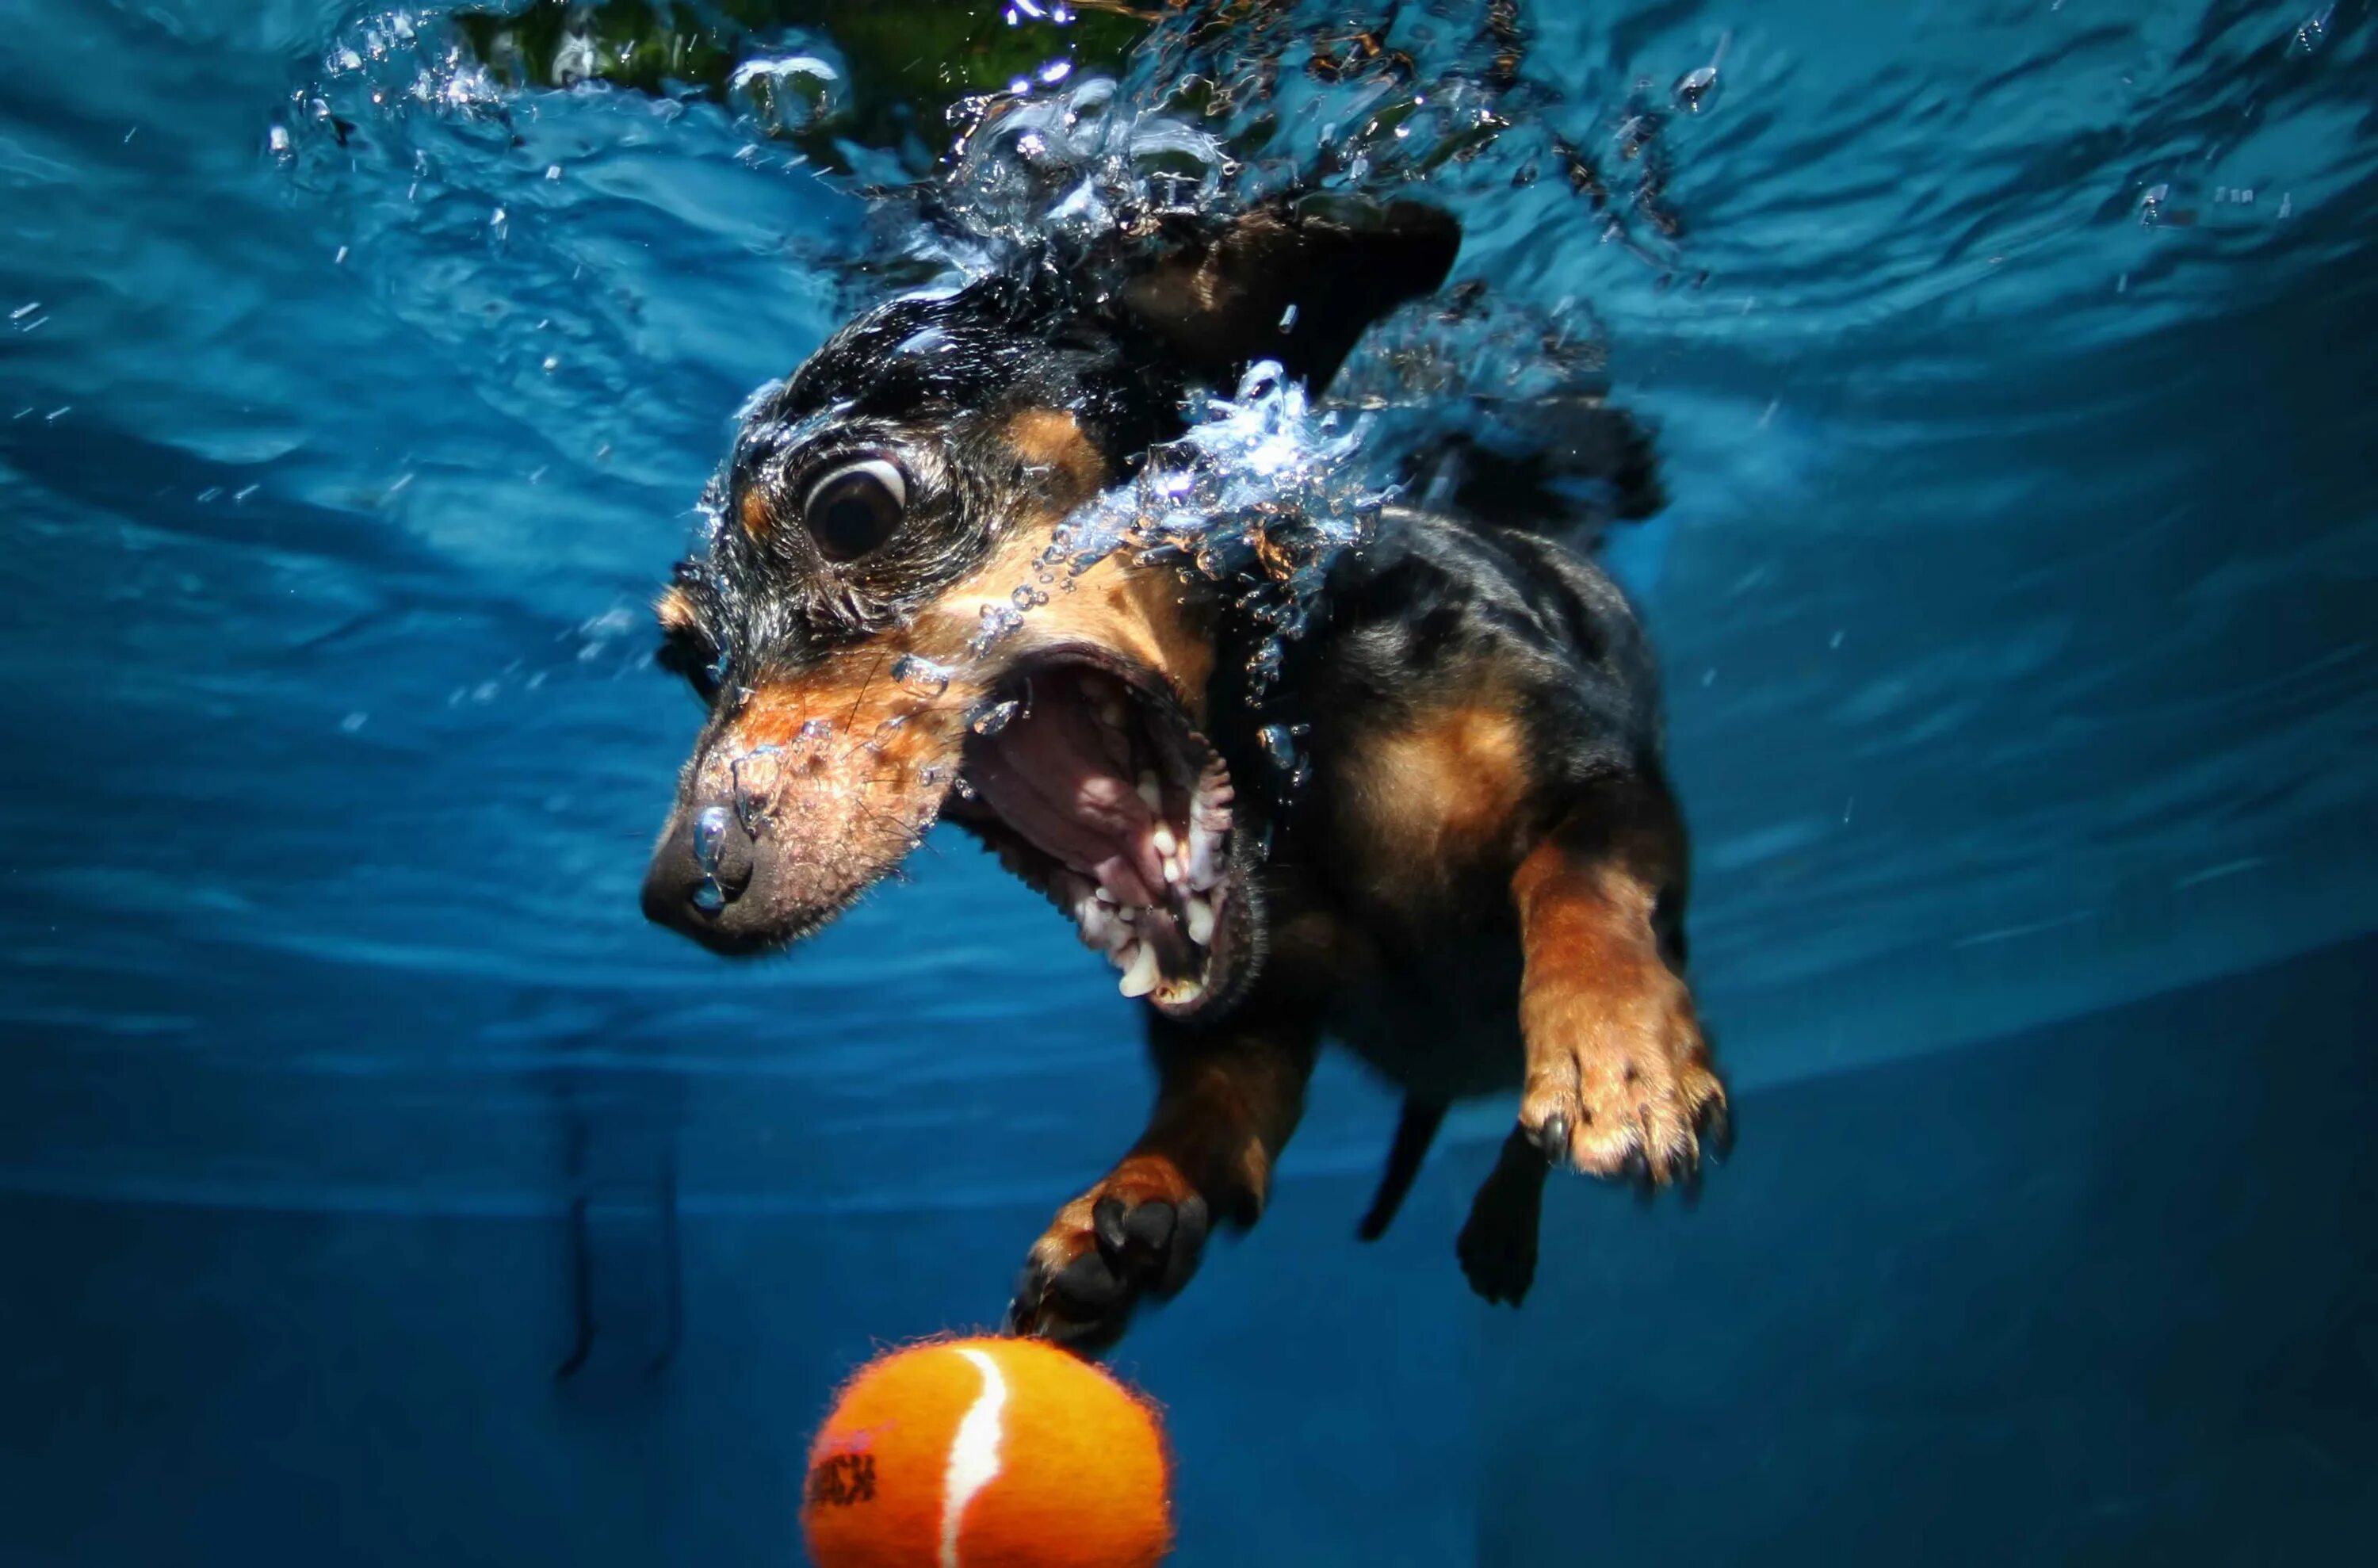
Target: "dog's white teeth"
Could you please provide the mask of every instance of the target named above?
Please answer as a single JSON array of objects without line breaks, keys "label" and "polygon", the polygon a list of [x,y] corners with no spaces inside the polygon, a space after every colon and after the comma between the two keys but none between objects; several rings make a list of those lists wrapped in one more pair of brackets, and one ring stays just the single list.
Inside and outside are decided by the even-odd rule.
[{"label": "dog's white teeth", "polygon": [[1183,908],[1186,924],[1186,933],[1193,943],[1202,947],[1209,944],[1216,925],[1216,915],[1212,904],[1203,897],[1193,895],[1183,901]]},{"label": "dog's white teeth", "polygon": [[1107,694],[1097,698],[1095,711],[1099,720],[1110,729],[1121,730],[1124,727],[1128,715],[1124,703],[1117,696]]},{"label": "dog's white teeth", "polygon": [[1168,859],[1175,855],[1180,846],[1177,838],[1169,826],[1160,822],[1154,828],[1150,837],[1150,842],[1160,859]]},{"label": "dog's white teeth", "polygon": [[1119,991],[1125,997],[1136,998],[1147,995],[1155,990],[1160,977],[1159,962],[1152,945],[1144,941],[1135,944],[1130,950],[1129,961],[1119,981]]},{"label": "dog's white teeth", "polygon": [[1114,907],[1093,900],[1085,900],[1078,912],[1081,939],[1085,945],[1111,954],[1133,938],[1133,928]]},{"label": "dog's white teeth", "polygon": [[1110,906],[1119,905],[1120,899],[1103,884],[1099,884],[1094,890],[1094,899],[1099,903]]},{"label": "dog's white teeth", "polygon": [[1159,862],[1165,881],[1170,886],[1176,886],[1182,881],[1183,868],[1178,856],[1167,855]]},{"label": "dog's white teeth", "polygon": [[1158,775],[1152,770],[1144,770],[1139,774],[1135,790],[1151,812],[1160,812],[1162,808],[1161,784]]}]

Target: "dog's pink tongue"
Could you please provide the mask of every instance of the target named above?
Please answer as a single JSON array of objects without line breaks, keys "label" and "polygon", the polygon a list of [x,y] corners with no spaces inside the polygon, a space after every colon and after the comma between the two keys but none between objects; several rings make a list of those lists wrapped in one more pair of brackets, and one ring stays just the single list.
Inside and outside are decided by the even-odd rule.
[{"label": "dog's pink tongue", "polygon": [[1084,706],[1060,697],[1013,722],[988,745],[976,781],[987,805],[1044,852],[1097,879],[1125,904],[1153,905],[1163,877],[1150,841],[1151,814],[1130,782],[1117,774]]}]

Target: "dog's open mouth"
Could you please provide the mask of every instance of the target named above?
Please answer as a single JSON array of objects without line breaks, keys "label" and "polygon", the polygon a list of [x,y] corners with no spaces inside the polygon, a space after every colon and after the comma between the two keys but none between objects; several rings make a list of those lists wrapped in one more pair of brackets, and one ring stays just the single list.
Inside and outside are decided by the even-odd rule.
[{"label": "dog's open mouth", "polygon": [[1015,673],[975,721],[948,815],[986,838],[1009,867],[1075,920],[1084,944],[1105,953],[1121,972],[1120,990],[1179,1016],[1200,1012],[1236,993],[1247,935],[1250,893],[1232,863],[1232,784],[1226,764],[1156,681],[1094,652],[1067,651],[1038,657]]}]

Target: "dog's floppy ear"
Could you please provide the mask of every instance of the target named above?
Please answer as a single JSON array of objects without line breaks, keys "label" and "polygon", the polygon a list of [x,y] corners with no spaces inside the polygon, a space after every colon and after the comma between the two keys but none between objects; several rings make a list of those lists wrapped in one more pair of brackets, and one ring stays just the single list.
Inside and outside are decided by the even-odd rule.
[{"label": "dog's floppy ear", "polygon": [[1221,227],[1177,246],[1122,287],[1123,308],[1196,371],[1221,376],[1258,360],[1275,359],[1316,392],[1327,385],[1364,330],[1396,306],[1441,286],[1461,241],[1459,224],[1443,211],[1414,202],[1375,203],[1345,199],[1308,198],[1266,204]]}]

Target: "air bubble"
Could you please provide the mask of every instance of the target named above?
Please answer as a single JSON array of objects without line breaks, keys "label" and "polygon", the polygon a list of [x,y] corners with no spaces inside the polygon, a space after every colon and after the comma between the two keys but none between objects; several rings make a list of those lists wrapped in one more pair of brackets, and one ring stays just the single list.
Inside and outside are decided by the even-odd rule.
[{"label": "air bubble", "polygon": [[1023,624],[1024,616],[1010,604],[981,606],[978,631],[967,645],[969,656],[979,658]]},{"label": "air bubble", "polygon": [[974,733],[987,737],[996,736],[1006,729],[1017,716],[1022,706],[1018,700],[1009,699],[990,706],[976,712],[970,718],[969,725]]},{"label": "air bubble", "polygon": [[2324,45],[2335,8],[2334,5],[2329,5],[2297,27],[2290,42],[2289,53],[2300,55],[2311,55]]},{"label": "air bubble", "polygon": [[737,815],[746,834],[757,837],[761,823],[775,798],[783,775],[784,753],[780,748],[765,744],[734,759],[730,766]]},{"label": "air bubble", "polygon": [[1248,660],[1246,666],[1251,695],[1259,700],[1278,679],[1284,660],[1284,646],[1277,636],[1261,643]]},{"label": "air bubble", "polygon": [[1674,94],[1677,105],[1689,114],[1699,114],[1712,106],[1718,95],[1719,75],[1714,65],[1706,65],[1687,73],[1675,84]]},{"label": "air bubble", "polygon": [[694,858],[705,874],[715,874],[721,850],[730,823],[730,814],[725,807],[711,806],[703,809],[697,816],[693,828],[692,844]]},{"label": "air bubble", "polygon": [[1687,73],[1676,81],[1672,92],[1676,105],[1688,114],[1698,115],[1713,106],[1720,93],[1720,69],[1731,39],[1730,31],[1721,32],[1713,55],[1708,63]]},{"label": "air bubble", "polygon": [[1301,635],[1337,558],[1371,538],[1387,492],[1367,486],[1359,464],[1371,423],[1361,416],[1343,428],[1309,407],[1306,391],[1273,361],[1251,368],[1231,398],[1209,398],[1202,419],[1183,438],[1154,449],[1136,476],[1079,508],[1054,531],[1044,560],[1063,562],[1075,576],[1117,552],[1146,564],[1183,563],[1232,596],[1244,614],[1277,633],[1258,647],[1247,666],[1251,694],[1259,701],[1280,672],[1283,638]]},{"label": "air bubble", "polygon": [[892,664],[890,673],[895,682],[909,694],[928,699],[940,696],[946,691],[954,673],[952,668],[914,654],[904,654]]},{"label": "air bubble", "polygon": [[842,112],[846,96],[846,74],[818,48],[805,45],[803,52],[777,57],[747,59],[735,69],[727,85],[730,103],[753,118],[769,135],[799,135],[831,121]]}]

